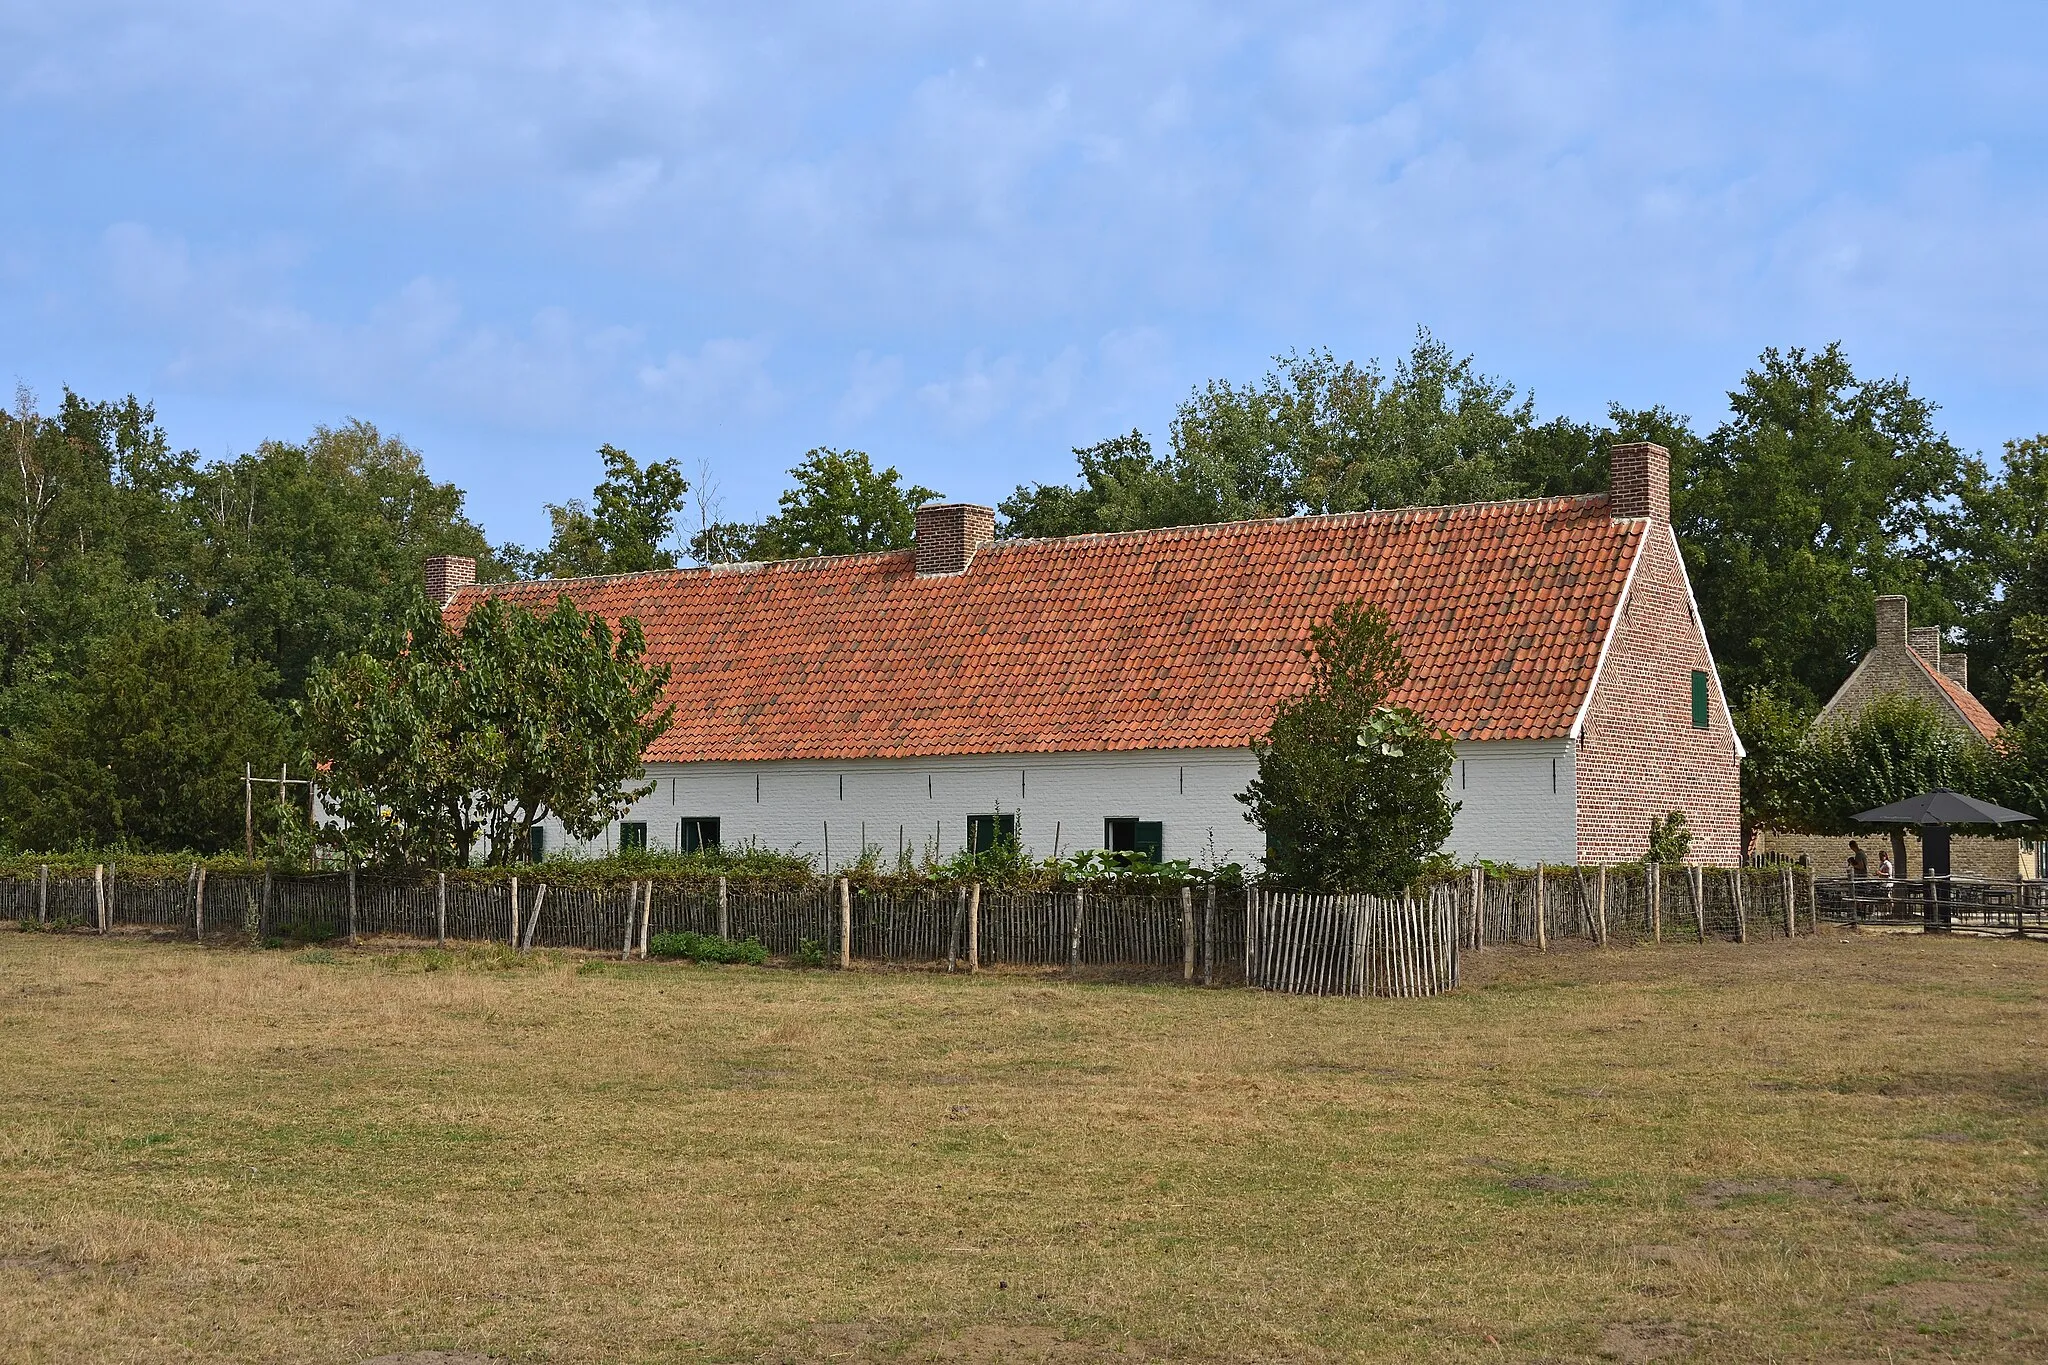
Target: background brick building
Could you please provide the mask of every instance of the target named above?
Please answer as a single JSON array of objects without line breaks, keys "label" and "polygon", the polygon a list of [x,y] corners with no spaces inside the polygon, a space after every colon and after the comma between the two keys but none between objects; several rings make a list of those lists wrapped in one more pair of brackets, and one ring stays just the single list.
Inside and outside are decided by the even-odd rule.
[{"label": "background brick building", "polygon": [[[1875,599],[1876,632],[1872,646],[1815,719],[1816,726],[1850,721],[1876,698],[1889,695],[1913,697],[1933,705],[1955,729],[1987,744],[1997,741],[2001,725],[1968,690],[1967,656],[1944,650],[1939,627],[1912,627],[1906,597],[1882,594]],[[2041,875],[2040,850],[2035,843],[2019,839],[1953,838],[1950,863],[1953,874],[2005,881]],[[1840,875],[1846,866],[1850,837],[1799,836],[1768,832],[1759,840],[1764,851],[1808,859],[1822,875]],[[1905,841],[1905,867],[1893,869],[1898,876],[1917,879],[1921,871],[1919,840],[1909,834]],[[1875,829],[1859,838],[1875,870],[1878,849],[1889,845],[1888,833]]]}]

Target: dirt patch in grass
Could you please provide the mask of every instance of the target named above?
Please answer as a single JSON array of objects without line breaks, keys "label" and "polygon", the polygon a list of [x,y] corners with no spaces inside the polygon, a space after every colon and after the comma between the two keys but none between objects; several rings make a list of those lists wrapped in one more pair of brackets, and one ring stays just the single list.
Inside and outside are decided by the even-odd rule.
[{"label": "dirt patch in grass", "polygon": [[1978,1235],[1979,1226],[1976,1220],[1961,1217],[1944,1211],[1922,1208],[1906,1208],[1893,1211],[1890,1216],[1891,1221],[1902,1233],[1917,1239],[1960,1241],[1974,1241]]},{"label": "dirt patch in grass", "polygon": [[2011,1286],[1997,1281],[1920,1281],[1891,1287],[1884,1294],[1871,1296],[1866,1302],[1878,1307],[1896,1307],[1912,1320],[1929,1320],[1948,1316],[1981,1314],[2002,1307],[2012,1294]]},{"label": "dirt patch in grass", "polygon": [[1687,1353],[1693,1342],[1693,1336],[1675,1324],[1658,1322],[1611,1323],[1601,1333],[1595,1353],[1602,1359],[1621,1362],[1625,1365],[1647,1365]]},{"label": "dirt patch in grass", "polygon": [[[2048,1358],[2048,1218],[2040,1214],[2048,1117],[2023,1088],[2048,1072],[2048,945],[1873,936],[1548,953],[1490,949],[1468,959],[1470,990],[1427,1001],[1320,1000],[1004,973],[722,971],[487,952],[241,952],[0,930],[0,1361],[84,1360],[646,1362],[692,1359],[1003,1360],[1875,1360],[1939,1351],[1960,1358]],[[1945,1261],[1931,1287],[1886,1282]]]}]

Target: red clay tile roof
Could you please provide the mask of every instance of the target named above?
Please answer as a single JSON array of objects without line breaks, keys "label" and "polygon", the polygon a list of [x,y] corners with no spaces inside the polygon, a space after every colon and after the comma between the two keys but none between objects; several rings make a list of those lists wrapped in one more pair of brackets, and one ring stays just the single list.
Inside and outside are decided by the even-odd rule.
[{"label": "red clay tile roof", "polygon": [[1915,661],[1941,689],[1974,730],[1987,742],[1996,741],[2002,729],[2000,722],[1965,688],[1915,652],[1913,656]]},{"label": "red clay tile roof", "polygon": [[918,579],[907,551],[573,580],[537,581],[462,589],[448,610],[458,620],[486,593],[542,609],[564,593],[585,609],[641,620],[653,659],[671,664],[675,726],[647,752],[650,761],[880,758],[1242,746],[1268,726],[1278,701],[1305,688],[1307,630],[1344,600],[1365,599],[1392,615],[1414,674],[1399,698],[1462,739],[1516,739],[1567,735],[1584,695],[1646,523],[1612,519],[1605,495],[1235,523],[1049,540],[999,541],[978,551],[965,574]]}]

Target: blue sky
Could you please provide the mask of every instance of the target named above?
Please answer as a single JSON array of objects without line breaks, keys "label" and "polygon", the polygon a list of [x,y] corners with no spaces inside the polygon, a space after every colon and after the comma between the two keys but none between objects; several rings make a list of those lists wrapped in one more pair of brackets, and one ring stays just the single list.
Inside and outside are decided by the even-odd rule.
[{"label": "blue sky", "polygon": [[2048,6],[1948,4],[1226,5],[833,6],[440,4],[0,3],[0,381],[153,399],[177,442],[216,457],[356,415],[409,438],[496,538],[541,539],[543,502],[588,492],[600,441],[714,470],[728,516],[759,516],[810,445],[860,447],[947,495],[994,501],[1020,481],[1067,476],[1070,448],[1136,426],[1158,435],[1188,389],[1211,377],[1253,378],[1290,346],[1392,359],[1423,324],[1554,413],[1597,417],[1609,399],[1670,405],[1711,426],[1727,389],[1763,347],[1844,341],[1860,371],[1907,374],[1961,443],[1985,451],[2048,426]]}]

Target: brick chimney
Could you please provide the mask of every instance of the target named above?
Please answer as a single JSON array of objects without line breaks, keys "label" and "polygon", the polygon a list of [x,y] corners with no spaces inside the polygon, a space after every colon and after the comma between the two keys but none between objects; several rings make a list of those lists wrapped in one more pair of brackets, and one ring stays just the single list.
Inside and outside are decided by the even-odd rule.
[{"label": "brick chimney", "polygon": [[476,561],[473,557],[447,555],[428,557],[423,564],[424,590],[429,601],[445,607],[460,589],[476,583]]},{"label": "brick chimney", "polygon": [[1938,665],[1940,671],[1967,692],[1968,688],[1967,670],[1968,666],[1967,654],[1948,652],[1941,655]]},{"label": "brick chimney", "polygon": [[1669,522],[1671,482],[1669,451],[1665,448],[1647,441],[1614,445],[1610,451],[1610,511],[1616,519],[1649,519],[1661,522]]},{"label": "brick chimney", "polygon": [[1879,649],[1910,648],[1908,600],[1902,595],[1878,595],[1875,600],[1876,628],[1876,644]]},{"label": "brick chimney", "polygon": [[1939,669],[1942,663],[1942,630],[1938,627],[1909,627],[1908,640],[1912,650],[1930,665]]},{"label": "brick chimney", "polygon": [[957,575],[966,572],[976,550],[994,539],[994,509],[985,506],[963,503],[927,503],[915,509],[915,572],[920,577]]}]

